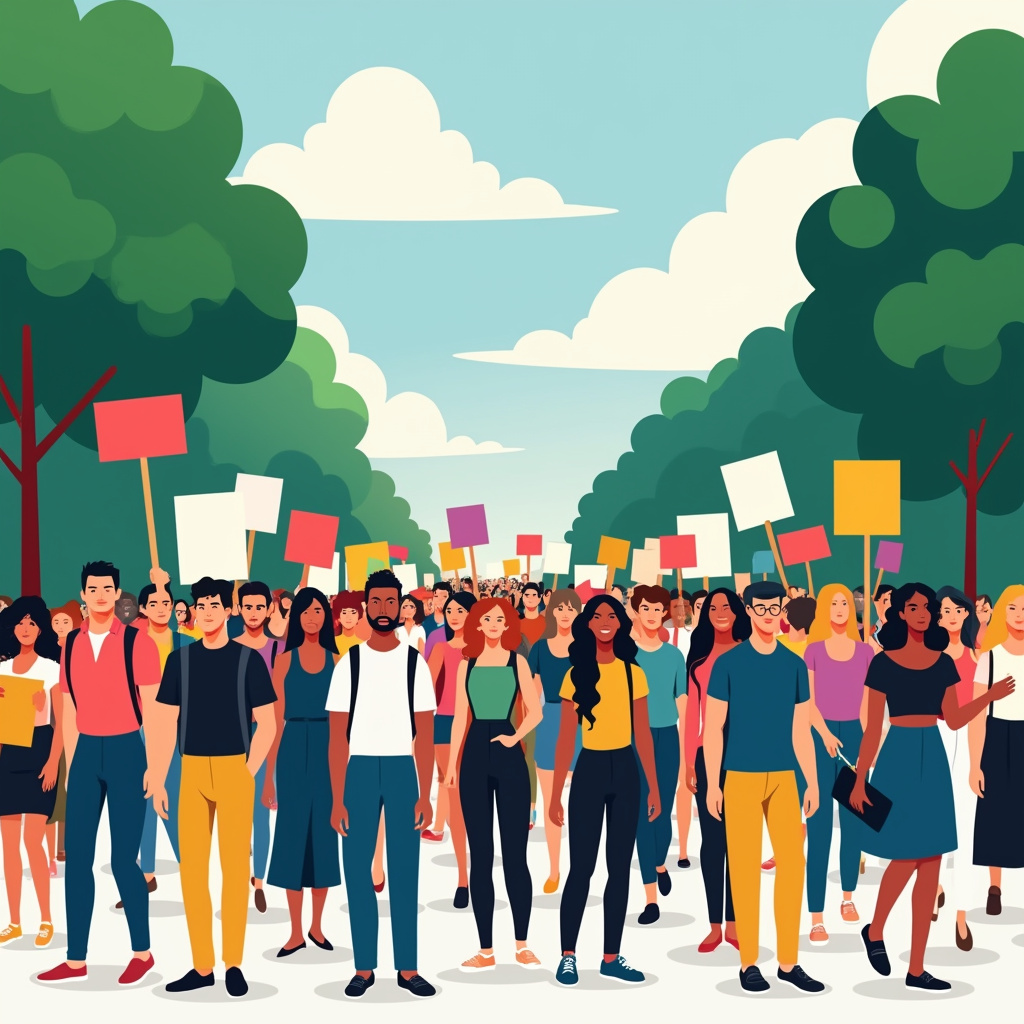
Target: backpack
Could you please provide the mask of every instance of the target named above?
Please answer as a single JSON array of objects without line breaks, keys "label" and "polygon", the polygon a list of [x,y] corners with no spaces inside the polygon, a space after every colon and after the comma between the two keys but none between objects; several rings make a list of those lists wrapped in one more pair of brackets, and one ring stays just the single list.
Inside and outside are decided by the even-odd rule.
[{"label": "backpack", "polygon": [[[144,723],[139,701],[138,693],[134,678],[133,653],[135,640],[138,632],[134,627],[126,626],[123,630],[123,650],[125,669],[129,692],[134,713],[139,727]],[[67,634],[65,641],[64,671],[69,695],[77,711],[77,703],[75,699],[72,683],[72,656],[74,644],[77,636],[82,630],[76,629]]]},{"label": "backpack", "polygon": [[[238,645],[241,649],[237,677],[237,698],[239,719],[245,755],[249,756],[251,737],[251,726],[250,717],[247,711],[245,680],[248,660],[252,650],[244,645]],[[179,715],[178,744],[179,753],[184,754],[185,740],[188,718],[189,672],[189,654],[194,645],[189,644],[180,649],[181,672],[180,711]]]},{"label": "backpack", "polygon": [[[360,665],[359,652],[360,645],[356,644],[347,652],[350,663],[351,679],[349,713],[346,740],[350,741],[353,720],[356,706],[359,681],[359,669]],[[414,701],[415,679],[418,660],[420,656],[416,647],[410,646],[408,650],[407,679],[407,687],[408,707],[413,740],[415,740],[417,732],[415,720]]]}]

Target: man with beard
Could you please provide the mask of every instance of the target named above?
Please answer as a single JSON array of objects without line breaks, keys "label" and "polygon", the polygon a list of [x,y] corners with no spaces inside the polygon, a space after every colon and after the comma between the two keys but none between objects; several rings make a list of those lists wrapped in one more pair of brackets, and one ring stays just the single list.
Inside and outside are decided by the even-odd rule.
[{"label": "man with beard", "polygon": [[330,714],[329,756],[333,795],[332,823],[343,838],[343,859],[356,971],[344,993],[351,998],[361,997],[374,983],[377,964],[378,911],[371,869],[382,809],[385,813],[392,939],[398,986],[413,996],[433,996],[436,990],[417,972],[417,928],[420,833],[431,824],[430,790],[434,761],[433,738],[434,689],[427,664],[416,648],[402,644],[396,635],[402,598],[401,583],[389,569],[371,573],[365,588],[366,618],[373,633],[365,643],[352,647],[335,666],[325,708]]}]

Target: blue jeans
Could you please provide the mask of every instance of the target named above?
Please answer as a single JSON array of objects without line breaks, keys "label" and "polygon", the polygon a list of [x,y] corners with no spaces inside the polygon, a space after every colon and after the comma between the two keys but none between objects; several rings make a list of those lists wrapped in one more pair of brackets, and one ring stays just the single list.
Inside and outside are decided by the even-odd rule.
[{"label": "blue jeans", "polygon": [[111,868],[124,908],[134,953],[150,949],[149,919],[149,896],[144,875],[136,860],[140,848],[146,805],[143,793],[143,779],[147,764],[141,733],[137,732],[105,737],[80,735],[68,774],[65,836],[66,868],[65,894],[68,925],[68,961],[85,961],[95,897],[94,863],[97,834],[103,807],[107,802],[111,845]]},{"label": "blue jeans", "polygon": [[[178,805],[181,776],[181,756],[176,746],[168,769],[165,785],[167,796],[168,818],[162,821],[176,861],[180,861],[180,855],[178,837]],[[152,798],[146,801],[146,810],[140,849],[140,867],[145,874],[155,874],[156,848],[159,816],[154,808]]]},{"label": "blue jeans", "polygon": [[662,813],[653,821],[648,820],[648,803],[649,789],[643,767],[637,758],[640,777],[641,798],[636,839],[637,853],[643,884],[653,884],[656,880],[656,868],[665,864],[672,838],[672,814],[680,768],[680,747],[678,725],[666,727],[652,727],[655,767]]},{"label": "blue jeans", "polygon": [[[262,881],[266,876],[267,866],[270,853],[270,810],[262,804],[262,792],[265,781],[267,760],[265,759],[255,777],[252,845],[253,877]],[[255,733],[256,726],[254,722],[250,730]]]},{"label": "blue jeans", "polygon": [[372,879],[372,864],[377,839],[381,810],[385,809],[387,865],[390,899],[390,913],[395,969],[400,972],[417,970],[417,928],[419,857],[422,834],[414,828],[414,810],[419,791],[415,763],[411,755],[381,757],[355,756],[349,758],[345,789],[345,803],[349,819],[348,833],[342,840],[344,874],[349,901],[349,916],[352,933],[356,971],[371,971],[377,969],[378,907]]}]

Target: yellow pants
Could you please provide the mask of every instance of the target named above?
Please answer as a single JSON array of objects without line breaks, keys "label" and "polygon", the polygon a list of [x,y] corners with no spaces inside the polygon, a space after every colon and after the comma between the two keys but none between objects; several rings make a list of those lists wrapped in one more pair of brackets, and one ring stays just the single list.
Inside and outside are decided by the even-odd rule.
[{"label": "yellow pants", "polygon": [[794,771],[758,773],[727,771],[724,791],[724,803],[728,860],[741,964],[745,969],[758,961],[762,838],[763,824],[766,820],[776,866],[774,900],[778,963],[786,965],[797,964],[805,866],[800,801]]},{"label": "yellow pants", "polygon": [[250,868],[250,846],[255,782],[246,765],[246,755],[215,757],[183,756],[179,805],[180,876],[194,967],[201,972],[212,970],[216,960],[213,942],[212,902],[209,890],[209,865],[215,815],[218,823],[218,844],[223,881],[221,904],[223,958],[226,966],[241,966],[247,917]]}]

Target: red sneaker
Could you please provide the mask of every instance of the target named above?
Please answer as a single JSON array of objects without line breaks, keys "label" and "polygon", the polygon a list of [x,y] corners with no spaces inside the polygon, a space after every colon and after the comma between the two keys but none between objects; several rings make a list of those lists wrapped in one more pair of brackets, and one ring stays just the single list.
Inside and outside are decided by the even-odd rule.
[{"label": "red sneaker", "polygon": [[155,961],[151,953],[146,959],[141,959],[137,957],[133,957],[119,979],[119,984],[124,985],[131,985],[136,983],[144,977],[154,966]]},{"label": "red sneaker", "polygon": [[85,979],[87,976],[87,967],[83,966],[80,968],[72,969],[65,961],[55,968],[37,975],[37,980],[43,982],[57,983]]},{"label": "red sneaker", "polygon": [[442,842],[444,838],[444,832],[436,832],[429,830],[424,830],[421,834],[422,840],[433,842]]},{"label": "red sneaker", "polygon": [[770,871],[775,870],[776,866],[776,862],[774,856],[768,860],[762,863],[761,868],[765,871]]}]

